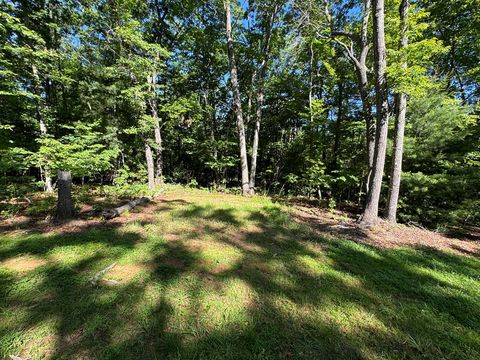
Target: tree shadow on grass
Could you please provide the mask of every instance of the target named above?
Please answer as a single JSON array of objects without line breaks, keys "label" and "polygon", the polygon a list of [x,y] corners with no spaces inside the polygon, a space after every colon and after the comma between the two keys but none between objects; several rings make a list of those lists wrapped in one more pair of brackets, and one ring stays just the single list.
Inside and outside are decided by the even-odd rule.
[{"label": "tree shadow on grass", "polygon": [[[153,244],[139,232],[114,228],[84,231],[67,235],[31,236],[0,248],[0,261],[22,255],[44,258],[48,263],[21,276],[8,271],[0,271],[0,292],[3,320],[0,326],[0,349],[5,354],[43,354],[46,358],[131,359],[295,359],[442,358],[467,359],[477,358],[480,352],[479,325],[476,319],[480,318],[478,273],[479,261],[425,249],[380,250],[348,241],[322,239],[279,208],[270,206],[245,210],[242,218],[235,208],[176,203],[180,207],[173,215],[189,222],[193,226],[176,241],[159,241]],[[92,273],[136,251],[139,245],[148,245],[148,267],[131,281],[112,286],[103,284],[93,287],[89,282]],[[61,249],[86,252],[74,261],[58,262],[51,259]],[[224,256],[213,258],[219,263],[212,267],[206,253],[220,244],[225,248]],[[198,228],[206,229],[208,237],[199,238],[206,245],[200,249],[191,246],[189,242],[199,240]]]}]

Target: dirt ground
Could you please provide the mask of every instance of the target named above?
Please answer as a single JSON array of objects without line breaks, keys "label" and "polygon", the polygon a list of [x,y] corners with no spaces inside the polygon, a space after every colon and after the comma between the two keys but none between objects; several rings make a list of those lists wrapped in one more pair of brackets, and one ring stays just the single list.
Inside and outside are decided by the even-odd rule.
[{"label": "dirt ground", "polygon": [[416,226],[399,224],[393,225],[382,221],[378,225],[370,227],[363,227],[357,224],[353,218],[346,213],[331,211],[324,209],[299,205],[294,206],[293,216],[296,220],[307,223],[318,233],[323,236],[328,236],[338,238],[343,238],[381,248],[413,247],[428,248],[455,253],[459,255],[473,256],[480,257],[480,229],[473,229],[469,235],[457,236],[452,236],[432,231]]}]

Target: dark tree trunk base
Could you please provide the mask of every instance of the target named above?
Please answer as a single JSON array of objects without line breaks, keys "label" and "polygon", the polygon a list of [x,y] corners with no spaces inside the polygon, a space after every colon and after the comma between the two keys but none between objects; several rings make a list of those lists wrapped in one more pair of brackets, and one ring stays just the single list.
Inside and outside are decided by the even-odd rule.
[{"label": "dark tree trunk base", "polygon": [[71,190],[72,184],[72,179],[70,171],[58,171],[58,181],[57,179],[58,187],[58,198],[57,203],[56,218],[58,221],[62,221],[67,220],[72,218],[74,213],[74,209]]}]

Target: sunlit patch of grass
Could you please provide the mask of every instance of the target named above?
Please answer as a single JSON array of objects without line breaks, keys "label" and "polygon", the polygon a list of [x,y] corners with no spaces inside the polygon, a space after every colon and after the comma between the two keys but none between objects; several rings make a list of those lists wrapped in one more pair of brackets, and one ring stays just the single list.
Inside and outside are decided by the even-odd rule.
[{"label": "sunlit patch of grass", "polygon": [[[144,359],[403,359],[480,359],[480,260],[421,249],[380,250],[340,239],[322,239],[303,224],[293,221],[287,207],[275,204],[265,197],[246,197],[173,187],[154,205],[156,210],[147,217],[138,217],[131,213],[124,224],[108,228],[94,228],[74,233],[27,234],[15,233],[0,235],[0,356],[19,355],[25,358]],[[115,263],[95,286],[90,283],[92,276]],[[19,260],[30,260],[31,268],[23,271],[4,264],[22,264]]]}]

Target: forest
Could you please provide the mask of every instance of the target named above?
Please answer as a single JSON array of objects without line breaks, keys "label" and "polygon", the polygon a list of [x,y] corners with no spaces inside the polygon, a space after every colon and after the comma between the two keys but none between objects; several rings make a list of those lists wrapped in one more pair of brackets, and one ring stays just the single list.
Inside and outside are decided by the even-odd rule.
[{"label": "forest", "polygon": [[472,359],[480,357],[479,315],[480,185],[480,0],[0,0],[0,358],[23,359],[43,358],[288,359],[381,359],[431,358]]},{"label": "forest", "polygon": [[[1,3],[1,109],[0,140],[1,197],[7,199],[41,189],[53,193],[58,170],[70,171],[75,183],[116,185],[120,193],[125,184],[148,184],[144,191],[164,182],[218,189],[241,189],[242,194],[256,193],[315,198],[333,208],[342,203],[363,209],[369,200],[367,222],[373,222],[379,213],[392,221],[399,220],[434,227],[478,225],[480,220],[479,123],[478,117],[479,81],[479,1],[386,1],[383,5],[383,31],[375,30],[371,1],[257,1],[232,4],[212,1],[51,1],[8,1]],[[384,38],[376,49],[374,39]]]}]

